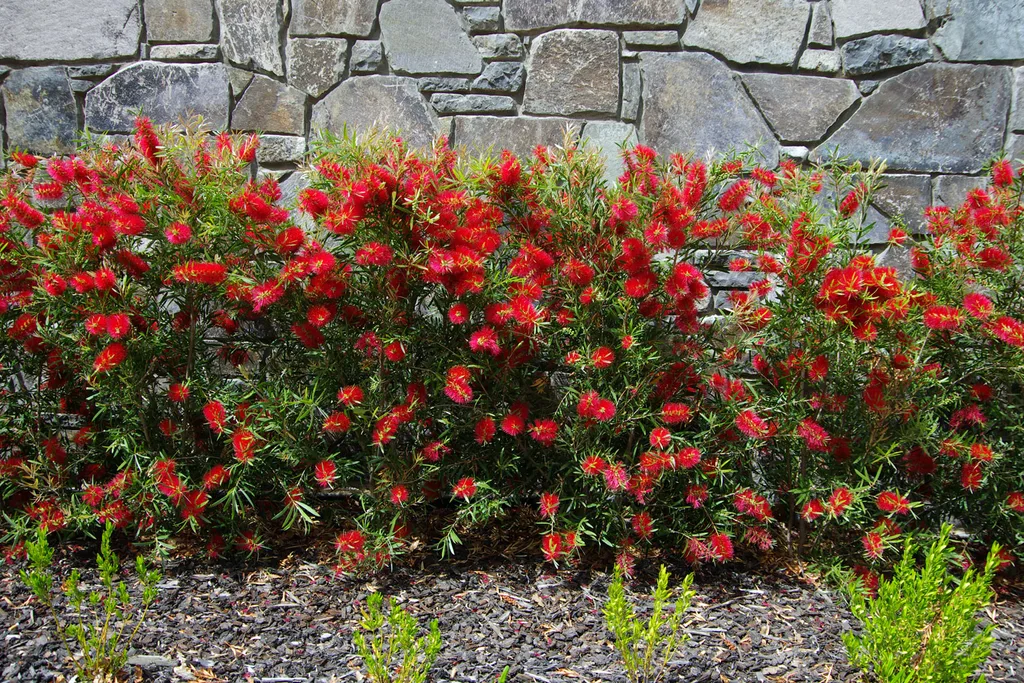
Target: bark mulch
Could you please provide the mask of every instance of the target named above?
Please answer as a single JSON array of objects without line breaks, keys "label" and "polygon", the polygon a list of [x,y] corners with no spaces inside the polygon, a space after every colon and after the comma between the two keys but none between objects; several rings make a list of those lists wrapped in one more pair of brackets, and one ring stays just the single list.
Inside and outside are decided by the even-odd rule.
[{"label": "bark mulch", "polygon": [[[514,683],[576,683],[625,680],[600,616],[609,580],[607,573],[580,567],[556,571],[527,554],[487,550],[444,561],[428,551],[406,558],[390,572],[359,579],[334,578],[330,565],[312,562],[308,552],[246,566],[227,566],[186,559],[166,562],[159,600],[136,641],[135,678],[156,681],[259,681],[263,683],[361,682],[364,677],[350,639],[364,599],[374,589],[396,597],[425,626],[430,618],[438,618],[445,645],[431,675],[433,681],[492,682],[507,664]],[[860,679],[848,665],[840,635],[854,626],[843,595],[787,569],[763,566],[701,568],[694,584],[697,594],[685,621],[691,639],[672,663],[666,680],[725,683],[747,681],[836,683]],[[15,567],[0,568],[0,620],[5,636],[0,652],[1,681],[53,681],[66,668],[66,653],[51,628],[51,620],[22,586]],[[1002,596],[985,616],[996,624],[993,651],[985,670],[989,681],[1024,681],[1024,606],[1019,598]],[[643,605],[658,567],[655,561],[638,565],[638,577],[630,589],[636,603]],[[63,552],[57,570],[91,566],[90,554]],[[675,567],[673,583],[687,570]]]}]

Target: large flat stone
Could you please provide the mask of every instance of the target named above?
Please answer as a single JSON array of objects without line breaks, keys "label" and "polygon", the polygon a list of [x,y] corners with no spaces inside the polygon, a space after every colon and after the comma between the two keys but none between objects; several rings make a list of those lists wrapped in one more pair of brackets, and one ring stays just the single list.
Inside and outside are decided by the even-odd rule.
[{"label": "large flat stone", "polygon": [[769,74],[747,74],[742,77],[749,92],[757,102],[762,112],[781,139],[786,142],[812,142],[822,138],[838,117],[861,97],[854,83],[848,80],[808,76]]},{"label": "large flat stone", "polygon": [[873,195],[873,204],[888,218],[900,217],[911,231],[919,233],[924,231],[926,226],[923,210],[931,204],[932,185],[930,176],[907,174],[884,174],[881,179],[885,186]]},{"label": "large flat stone", "polygon": [[261,164],[296,163],[301,161],[306,149],[306,141],[304,137],[275,135],[261,135],[256,154],[256,161]]},{"label": "large flat stone", "polygon": [[344,81],[313,107],[312,126],[314,130],[327,130],[339,135],[345,127],[360,134],[372,128],[388,128],[397,132],[413,147],[426,147],[431,145],[438,130],[437,117],[419,92],[415,80],[403,77],[375,75],[348,79]]},{"label": "large flat stone", "polygon": [[474,90],[489,92],[500,92],[515,93],[521,89],[525,80],[525,69],[522,64],[514,62],[492,62],[485,67],[483,73],[471,84]]},{"label": "large flat stone", "polygon": [[1019,60],[1024,59],[1024,0],[924,0],[930,16],[944,22],[934,35],[934,42],[948,59],[958,61],[976,61]]},{"label": "large flat stone", "polygon": [[712,56],[695,53],[668,54],[646,53],[641,56],[644,108],[640,130],[642,140],[662,154],[677,152],[704,155],[712,151],[720,153],[730,148],[738,149],[760,141],[762,152],[772,164],[778,159],[779,149],[778,143],[745,92],[738,76]]},{"label": "large flat stone", "polygon": [[88,1],[48,0],[0,0],[0,59],[23,61],[104,59],[118,57],[132,57],[138,53],[141,25],[138,0],[92,0]]},{"label": "large flat stone", "polygon": [[360,37],[367,37],[372,33],[377,13],[378,0],[292,0],[292,18],[289,28],[290,36],[333,36],[346,35]]},{"label": "large flat stone", "polygon": [[551,117],[530,117],[456,116],[455,121],[454,132],[454,141],[456,145],[465,147],[472,153],[479,154],[490,151],[496,155],[503,149],[508,149],[521,158],[528,158],[536,145],[561,146],[565,139],[565,130],[571,130],[573,137],[578,136],[581,125],[579,121],[570,119]]},{"label": "large flat stone", "polygon": [[373,73],[380,69],[384,61],[384,52],[383,47],[380,41],[362,40],[354,42],[351,52],[350,63],[350,69],[352,73]]},{"label": "large flat stone", "polygon": [[619,43],[617,34],[608,30],[558,29],[541,35],[532,42],[528,66],[523,110],[530,113],[566,115],[600,113],[617,114],[619,95]]},{"label": "large flat stone", "polygon": [[217,130],[227,128],[229,105],[228,80],[224,64],[175,64],[146,61],[133,64],[107,78],[86,95],[85,111],[86,125],[94,131],[129,132],[133,129],[134,115],[131,110],[139,109],[157,124],[178,123],[181,118],[194,114],[201,115],[207,125]]},{"label": "large flat stone", "polygon": [[183,42],[202,43],[212,39],[214,27],[214,9],[212,0],[144,0],[147,40],[153,42]]},{"label": "large flat stone", "polygon": [[439,93],[433,95],[430,100],[431,104],[438,113],[446,115],[461,114],[515,113],[515,102],[511,97],[494,95]]},{"label": "large flat stone", "polygon": [[503,6],[506,31],[525,31],[576,24],[589,25],[677,25],[685,21],[686,13],[683,0],[505,0]]},{"label": "large flat stone", "polygon": [[221,39],[224,54],[231,63],[284,76],[284,69],[279,40],[283,25],[285,9],[281,0],[219,0]]},{"label": "large flat stone", "polygon": [[1004,135],[1010,96],[1011,69],[1004,67],[932,63],[921,66],[884,81],[859,109],[823,146],[830,149],[837,145],[842,153],[865,162],[874,158],[886,159],[892,171],[967,173],[980,171],[985,162],[1000,149]]},{"label": "large flat stone", "polygon": [[848,75],[861,76],[881,72],[892,68],[912,66],[935,60],[934,50],[927,39],[890,35],[875,35],[869,37],[850,41],[844,44],[841,49],[844,70]]},{"label": "large flat stone", "polygon": [[812,17],[810,27],[808,33],[808,47],[831,48],[834,43],[834,32],[829,2],[816,2],[812,7]]},{"label": "large flat stone", "polygon": [[1024,67],[1020,67],[1014,70],[1015,75],[1014,84],[1014,100],[1013,109],[1010,120],[1010,129],[1016,132],[1024,132]]},{"label": "large flat stone", "polygon": [[390,0],[382,6],[379,17],[384,47],[390,67],[396,73],[417,74],[479,74],[483,65],[480,55],[464,30],[454,9],[444,0]]},{"label": "large flat stone", "polygon": [[623,146],[627,149],[634,147],[638,142],[636,128],[631,124],[614,121],[591,121],[585,125],[582,136],[584,143],[599,152],[604,164],[605,171],[604,175],[605,181],[609,184],[615,183],[625,170],[625,166],[622,156]]},{"label": "large flat stone", "polygon": [[803,52],[800,59],[799,66],[800,70],[807,70],[822,73],[836,73],[840,70],[841,64],[840,53],[833,50],[819,49],[808,49]]},{"label": "large flat stone", "polygon": [[519,59],[523,54],[522,40],[515,34],[509,33],[505,34],[491,34],[475,36],[471,39],[484,59]]},{"label": "large flat stone", "polygon": [[919,0],[831,0],[831,10],[836,38],[841,40],[875,33],[917,30],[926,27],[926,20]]},{"label": "large flat stone", "polygon": [[67,154],[73,152],[77,125],[77,105],[64,67],[31,67],[12,71],[5,79],[2,89],[3,101],[7,117],[7,134],[9,145],[41,154]]},{"label": "large flat stone", "polygon": [[795,63],[807,27],[810,7],[806,0],[704,0],[694,20],[687,28],[682,37],[683,44],[718,54],[730,61],[742,64],[756,63],[778,65],[791,65]]},{"label": "large flat stone", "polygon": [[951,175],[934,177],[933,182],[933,200],[936,205],[943,205],[955,208],[959,207],[966,199],[969,192],[974,189],[986,187],[987,177]]},{"label": "large flat stone", "polygon": [[302,91],[274,80],[268,77],[257,74],[235,106],[231,121],[232,128],[240,130],[268,132],[289,135],[303,135],[305,131],[305,106],[306,96]]},{"label": "large flat stone", "polygon": [[348,54],[348,40],[332,38],[292,38],[287,41],[288,83],[315,98],[319,97],[342,79]]}]

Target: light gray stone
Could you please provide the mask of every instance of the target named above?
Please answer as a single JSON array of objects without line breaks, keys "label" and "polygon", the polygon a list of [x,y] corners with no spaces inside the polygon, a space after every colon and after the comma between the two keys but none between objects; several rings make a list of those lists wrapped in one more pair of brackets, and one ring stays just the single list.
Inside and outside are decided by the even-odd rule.
[{"label": "light gray stone", "polygon": [[686,20],[685,10],[681,0],[504,0],[503,6],[506,30],[525,31],[576,24],[591,25],[677,25]]},{"label": "light gray stone", "polygon": [[445,92],[468,93],[471,89],[472,83],[469,79],[452,77],[428,77],[417,80],[419,90],[426,93]]},{"label": "light gray stone", "polygon": [[346,79],[313,107],[312,128],[319,130],[325,129],[339,135],[345,127],[354,132],[362,133],[372,128],[386,128],[401,132],[402,137],[413,147],[430,147],[438,129],[437,117],[419,92],[414,79],[401,77],[376,75]]},{"label": "light gray stone", "polygon": [[876,35],[865,38],[849,41],[841,47],[844,70],[847,74],[857,76],[871,74],[898,67],[911,66],[933,61],[935,57],[934,51],[927,39],[888,35]]},{"label": "light gray stone", "polygon": [[658,30],[656,31],[623,31],[623,42],[629,47],[638,49],[649,48],[663,48],[678,47],[680,43],[679,33],[674,30]]},{"label": "light gray stone", "polygon": [[181,119],[193,114],[201,115],[207,125],[216,130],[227,128],[228,122],[229,96],[226,67],[218,63],[192,64],[175,64],[146,61],[132,64],[105,80],[87,94],[85,104],[85,117],[87,126],[94,131],[129,132],[133,130],[134,110],[139,109],[157,124],[178,123]]},{"label": "light gray stone", "polygon": [[741,272],[727,271],[712,271],[705,272],[705,277],[708,285],[715,288],[734,289],[745,289],[755,282],[764,279],[764,274],[759,271],[745,271]]},{"label": "light gray stone", "polygon": [[757,63],[779,65],[791,65],[795,63],[805,34],[810,8],[806,0],[703,0],[695,18],[683,33],[683,45],[717,53],[729,61],[745,64]]},{"label": "light gray stone", "polygon": [[622,70],[622,103],[621,118],[627,121],[635,121],[638,117],[641,98],[641,73],[639,64],[635,62],[623,63]]},{"label": "light gray stone", "polygon": [[781,140],[789,142],[811,142],[821,139],[844,111],[861,98],[853,82],[848,80],[810,76],[770,74],[747,74],[742,77],[746,87]]},{"label": "light gray stone", "polygon": [[447,115],[462,114],[480,114],[515,113],[515,102],[511,97],[505,96],[489,95],[440,93],[432,95],[430,103],[438,113]]},{"label": "light gray stone", "polygon": [[379,18],[385,51],[391,69],[397,73],[418,74],[432,74],[437,73],[474,75],[480,73],[483,64],[480,55],[463,30],[454,9],[443,0],[390,0],[381,7]]},{"label": "light gray stone", "polygon": [[795,145],[793,146],[784,146],[780,147],[780,155],[802,161],[806,160],[810,151],[806,146]]},{"label": "light gray stone", "polygon": [[1010,122],[1010,130],[1017,132],[1024,132],[1024,67],[1020,67],[1014,70],[1015,75],[1014,86],[1014,102]]},{"label": "light gray stone", "polygon": [[114,72],[116,65],[110,64],[101,64],[97,65],[68,66],[68,76],[71,78],[97,78],[106,76]]},{"label": "light gray stone", "polygon": [[602,158],[605,170],[604,177],[608,184],[615,183],[625,170],[625,165],[621,154],[623,144],[628,149],[639,143],[635,126],[625,123],[613,121],[591,121],[584,126],[582,135],[584,142],[598,151]]},{"label": "light gray stone", "polygon": [[693,152],[701,156],[713,151],[719,153],[759,142],[761,151],[772,164],[777,160],[779,149],[777,142],[744,90],[738,76],[711,55],[695,53],[666,54],[662,53],[645,53],[641,58],[644,106],[641,128],[641,140],[663,154]]},{"label": "light gray stone", "polygon": [[799,62],[799,68],[802,70],[815,71],[821,73],[837,73],[841,67],[841,62],[840,53],[834,50],[814,49],[806,49],[802,55]]},{"label": "light gray stone", "polygon": [[857,82],[859,90],[864,96],[869,95],[875,91],[881,83],[883,81],[871,79],[864,80],[861,80]]},{"label": "light gray stone", "polygon": [[383,47],[380,41],[362,40],[355,42],[352,49],[350,63],[350,69],[352,73],[372,73],[378,71],[383,64],[384,58],[384,52]]},{"label": "light gray stone", "polygon": [[515,34],[507,33],[505,34],[494,34],[473,36],[472,41],[484,59],[519,59],[523,54],[523,44],[520,38]]},{"label": "light gray stone", "polygon": [[908,281],[914,278],[915,275],[912,263],[910,251],[911,247],[907,245],[901,246],[893,244],[886,247],[876,258],[876,262],[878,266],[895,268],[898,276],[902,281]]},{"label": "light gray stone", "polygon": [[439,127],[439,135],[442,135],[450,141],[453,139],[455,116],[444,116],[442,117],[438,117]]},{"label": "light gray stone", "polygon": [[360,37],[367,37],[372,33],[377,13],[378,0],[292,0],[292,20],[289,27],[289,33],[293,36],[333,36],[344,35]]},{"label": "light gray stone", "polygon": [[201,44],[181,44],[155,45],[151,46],[149,55],[150,59],[161,61],[212,61],[218,58],[218,46],[214,44]]},{"label": "light gray stone", "polygon": [[93,0],[89,1],[47,0],[0,0],[0,59],[21,61],[70,60],[97,60],[118,57],[131,57],[137,55],[141,30],[138,0]]},{"label": "light gray stone", "polygon": [[966,61],[1024,60],[1024,0],[925,0],[930,15],[944,22],[933,36],[935,44],[949,60]]},{"label": "light gray stone", "polygon": [[252,80],[254,74],[252,72],[228,66],[227,69],[227,75],[232,92],[236,98],[240,96]]},{"label": "light gray stone", "polygon": [[462,15],[465,22],[470,33],[494,33],[499,31],[501,21],[500,8],[496,6],[472,6],[464,8]]},{"label": "light gray stone", "polygon": [[285,11],[281,0],[219,0],[221,42],[225,57],[233,64],[268,72],[279,76],[285,74],[279,42]]},{"label": "light gray stone", "polygon": [[959,207],[966,199],[968,194],[971,190],[985,187],[988,178],[983,177],[951,175],[933,177],[933,200],[935,205],[943,205],[955,208]]},{"label": "light gray stone", "polygon": [[332,38],[292,38],[287,41],[288,83],[315,98],[319,97],[343,78],[348,51],[348,40]]},{"label": "light gray stone", "polygon": [[455,144],[465,147],[473,153],[484,153],[490,150],[495,154],[502,149],[508,149],[521,158],[528,158],[536,145],[560,146],[564,143],[566,129],[570,130],[573,137],[578,137],[581,122],[575,120],[555,117],[530,117],[458,116],[455,120]]},{"label": "light gray stone", "polygon": [[200,43],[212,40],[214,27],[214,9],[212,0],[144,0],[146,31],[147,40],[151,42],[187,42]]},{"label": "light gray stone", "polygon": [[967,173],[980,171],[985,162],[999,150],[1003,141],[1009,103],[1011,70],[1003,67],[931,63],[915,68],[884,81],[878,89],[828,141],[828,148],[838,145],[843,153],[865,162],[873,158],[885,158],[892,171]]},{"label": "light gray stone", "polygon": [[829,3],[825,1],[815,3],[812,7],[812,16],[811,23],[808,35],[808,46],[812,47],[831,48],[834,43],[834,37],[831,13]]},{"label": "light gray stone", "polygon": [[256,154],[256,161],[261,164],[296,163],[300,162],[306,150],[306,142],[305,137],[280,135],[261,135]]},{"label": "light gray stone", "polygon": [[617,114],[619,97],[619,67],[618,36],[610,30],[559,29],[540,35],[531,44],[523,111],[531,113],[567,115],[600,113]]},{"label": "light gray stone", "polygon": [[7,135],[9,145],[40,154],[67,154],[74,151],[74,143],[77,127],[77,105],[64,67],[52,66],[48,67],[31,67],[12,71],[5,79],[2,88],[3,101],[7,119]]},{"label": "light gray stone", "polygon": [[919,0],[832,0],[831,5],[832,20],[834,24],[836,37],[841,40],[881,32],[912,31],[926,27],[926,20]]},{"label": "light gray stone", "polygon": [[305,131],[305,106],[306,96],[302,91],[274,80],[268,77],[257,74],[235,106],[231,121],[233,129],[293,135],[303,135]]},{"label": "light gray stone", "polygon": [[888,218],[900,218],[911,231],[919,233],[924,231],[926,226],[923,210],[931,204],[931,177],[923,175],[884,174],[881,179],[885,186],[873,195],[872,203]]},{"label": "light gray stone", "polygon": [[70,87],[74,92],[81,93],[87,92],[96,85],[96,81],[72,79],[69,82]]},{"label": "light gray stone", "polygon": [[471,84],[474,90],[489,92],[506,92],[513,93],[517,92],[522,88],[525,78],[525,67],[521,64],[513,62],[492,62],[485,67],[483,73]]},{"label": "light gray stone", "polygon": [[1020,161],[1024,161],[1024,135],[1020,134],[1013,134],[1009,136],[1009,140],[1006,146],[1006,152],[1008,157],[1013,160]]}]

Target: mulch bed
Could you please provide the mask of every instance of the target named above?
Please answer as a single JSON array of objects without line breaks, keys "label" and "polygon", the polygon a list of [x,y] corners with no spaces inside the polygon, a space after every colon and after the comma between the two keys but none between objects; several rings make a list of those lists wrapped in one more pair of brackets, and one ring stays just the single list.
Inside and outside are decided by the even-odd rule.
[{"label": "mulch bed", "polygon": [[[309,551],[235,566],[180,559],[166,562],[159,600],[136,642],[136,679],[156,681],[259,681],[266,683],[361,682],[364,678],[350,638],[367,594],[375,589],[396,597],[425,626],[430,618],[438,618],[445,645],[432,673],[432,681],[493,682],[504,666],[510,666],[509,682],[522,683],[576,683],[625,680],[599,611],[607,593],[609,574],[583,566],[559,570],[536,561],[535,550],[516,552],[484,542],[460,557],[442,561],[431,551],[412,553],[391,571],[359,579],[335,578],[329,565],[314,562]],[[748,564],[699,569],[694,585],[697,594],[685,621],[691,638],[670,666],[669,681],[790,681],[839,682],[860,680],[848,665],[840,635],[854,625],[842,595],[783,567]],[[48,617],[30,597],[13,567],[0,568],[0,620],[5,634],[0,653],[0,681],[52,681],[69,668]],[[1024,680],[1024,605],[1018,597],[1003,595],[986,614],[996,625],[994,649],[985,669],[989,681]],[[639,562],[637,578],[630,590],[637,605],[647,602],[658,562]],[[91,566],[91,553],[61,550],[58,571]],[[672,570],[676,581],[688,570],[679,565]]]}]

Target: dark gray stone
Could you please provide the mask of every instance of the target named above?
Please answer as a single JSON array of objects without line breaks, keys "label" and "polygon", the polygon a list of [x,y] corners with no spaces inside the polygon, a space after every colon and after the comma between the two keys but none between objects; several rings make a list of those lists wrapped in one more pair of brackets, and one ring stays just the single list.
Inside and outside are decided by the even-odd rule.
[{"label": "dark gray stone", "polygon": [[315,98],[319,97],[342,79],[348,54],[348,40],[332,38],[292,38],[287,41],[288,83]]},{"label": "dark gray stone", "polygon": [[587,144],[599,153],[603,161],[605,170],[604,177],[607,183],[612,184],[621,176],[625,169],[625,165],[621,154],[623,145],[627,149],[634,147],[638,142],[636,127],[630,124],[614,121],[591,121],[585,125],[582,136]]},{"label": "dark gray stone", "polygon": [[226,67],[228,80],[231,87],[231,91],[237,99],[243,92],[252,80],[254,75],[252,72],[228,66]]},{"label": "dark gray stone", "polygon": [[799,63],[800,70],[813,71],[821,73],[836,73],[840,70],[841,64],[840,53],[833,50],[815,49],[807,49],[802,53]]},{"label": "dark gray stone", "polygon": [[1017,132],[1024,132],[1024,67],[1020,67],[1014,70],[1015,75],[1014,84],[1014,102],[1010,122],[1010,130]]},{"label": "dark gray stone", "polygon": [[875,33],[905,31],[912,31],[924,28],[927,23],[919,0],[831,0],[831,11],[836,37],[841,40]]},{"label": "dark gray stone", "polygon": [[979,171],[987,160],[999,150],[1003,140],[1008,111],[1011,71],[1005,67],[941,64],[934,63],[921,66],[884,81],[859,109],[826,143],[829,150],[837,145],[843,153],[865,162],[873,158],[887,159],[889,168],[894,171],[971,173]]},{"label": "dark gray stone", "polygon": [[929,15],[944,22],[934,35],[935,44],[949,60],[959,61],[1024,60],[1024,0],[925,0]]},{"label": "dark gray stone", "polygon": [[304,137],[279,135],[261,135],[259,146],[256,153],[256,161],[261,164],[296,163],[300,162],[306,150],[306,141]]},{"label": "dark gray stone", "polygon": [[708,55],[696,53],[667,54],[646,52],[641,58],[643,85],[644,112],[641,124],[641,140],[663,154],[693,152],[701,156],[713,150],[720,153],[730,148],[737,148],[760,141],[761,151],[771,164],[777,160],[779,152],[778,143],[745,92],[737,76],[718,60]]},{"label": "dark gray stone", "polygon": [[77,129],[77,105],[64,67],[54,66],[50,67],[31,67],[12,71],[5,79],[2,88],[4,106],[6,113],[8,142],[10,146],[41,154],[67,154],[74,151],[74,141]]},{"label": "dark gray stone", "polygon": [[496,6],[472,6],[464,8],[462,15],[466,23],[470,33],[493,33],[499,31],[501,22],[500,8]]},{"label": "dark gray stone", "polygon": [[525,67],[521,64],[513,62],[494,62],[487,65],[481,75],[472,84],[473,89],[488,92],[508,92],[513,93],[517,92],[522,88],[525,77]]},{"label": "dark gray stone", "polygon": [[968,194],[971,190],[985,187],[988,181],[986,177],[948,175],[935,177],[933,181],[933,204],[957,208],[965,201]]},{"label": "dark gray stone", "polygon": [[431,97],[431,104],[439,114],[453,115],[458,114],[476,114],[515,113],[515,101],[510,97],[505,96],[489,95],[438,93]]},{"label": "dark gray stone", "polygon": [[146,30],[147,40],[151,42],[185,42],[200,43],[212,40],[214,28],[214,9],[212,0],[144,0]]},{"label": "dark gray stone", "polygon": [[873,195],[873,204],[888,218],[901,218],[907,227],[914,232],[923,232],[925,228],[924,209],[931,204],[931,177],[924,175],[911,175],[885,174],[881,177],[885,186]]},{"label": "dark gray stone", "polygon": [[272,73],[279,76],[285,74],[279,42],[285,11],[281,0],[263,0],[256,2],[249,0],[219,0],[221,42],[226,58],[234,64]]},{"label": "dark gray stone", "polygon": [[811,23],[808,35],[808,46],[813,47],[830,48],[834,43],[834,34],[829,2],[817,2],[812,7],[812,16]]},{"label": "dark gray stone", "polygon": [[305,106],[306,96],[302,91],[261,75],[256,75],[236,105],[232,114],[231,126],[235,129],[294,135],[303,135],[305,131]]},{"label": "dark gray stone", "polygon": [[678,32],[674,30],[658,30],[656,31],[623,31],[623,41],[628,47],[636,49],[653,48],[666,48],[677,47],[681,44]]},{"label": "dark gray stone", "polygon": [[68,66],[68,76],[72,78],[95,78],[107,76],[113,72],[117,67],[112,64],[101,64],[97,65]]},{"label": "dark gray stone", "polygon": [[468,93],[471,89],[472,83],[469,79],[452,77],[428,77],[417,80],[419,90],[426,93],[445,92]]},{"label": "dark gray stone", "polygon": [[683,45],[716,53],[728,60],[742,64],[757,63],[779,65],[791,65],[795,63],[807,26],[810,8],[806,0],[703,0],[695,18],[683,33]]},{"label": "dark gray stone", "polygon": [[898,67],[906,67],[925,63],[935,60],[934,51],[927,39],[890,35],[876,35],[844,43],[841,49],[844,69],[847,74],[857,76],[871,74]]},{"label": "dark gray stone", "polygon": [[523,56],[523,45],[521,40],[516,34],[494,34],[475,36],[471,39],[483,58],[499,60],[518,59]]},{"label": "dark gray stone", "polygon": [[227,73],[224,64],[175,64],[146,61],[133,64],[109,77],[87,94],[85,105],[86,125],[94,131],[129,132],[133,130],[134,109],[140,109],[157,124],[174,123],[191,114],[201,114],[206,124],[215,129],[227,128],[229,101]]},{"label": "dark gray stone", "polygon": [[473,153],[483,153],[490,150],[496,153],[502,149],[508,149],[521,158],[528,158],[536,145],[559,146],[564,143],[566,129],[570,130],[573,137],[578,137],[581,123],[575,120],[555,117],[532,117],[456,116],[455,121],[455,144],[468,148]]},{"label": "dark gray stone", "polygon": [[72,79],[69,82],[71,90],[77,93],[83,93],[87,92],[96,85],[96,81]]},{"label": "dark gray stone", "polygon": [[389,65],[394,72],[412,74],[479,74],[483,66],[480,55],[463,30],[454,9],[443,0],[390,0],[382,6],[379,17],[383,41]]},{"label": "dark gray stone", "polygon": [[875,91],[881,83],[883,81],[871,79],[857,81],[858,88],[863,95],[869,95]]},{"label": "dark gray stone", "polygon": [[1006,152],[1008,157],[1013,160],[1020,161],[1024,161],[1024,135],[1020,134],[1013,134],[1009,136],[1009,140],[1006,146]]},{"label": "dark gray stone", "polygon": [[431,145],[438,129],[437,117],[418,91],[415,79],[392,76],[375,75],[348,79],[344,81],[313,107],[312,128],[320,130],[325,129],[339,135],[345,126],[351,131],[362,133],[374,127],[384,127],[401,132],[402,137],[413,147],[427,147]]},{"label": "dark gray stone", "polygon": [[292,0],[292,20],[289,27],[289,33],[293,36],[331,36],[346,35],[360,37],[368,37],[373,30],[377,12],[378,0]]},{"label": "dark gray stone", "polygon": [[523,111],[531,113],[567,115],[600,113],[617,114],[619,97],[619,67],[618,36],[612,31],[601,30],[559,29],[540,35],[531,44]]},{"label": "dark gray stone", "polygon": [[860,98],[858,90],[852,81],[811,76],[768,74],[748,74],[743,76],[744,83],[772,127],[784,142],[809,142],[821,139],[839,116]]},{"label": "dark gray stone", "polygon": [[378,71],[383,64],[384,58],[384,53],[383,46],[380,41],[362,40],[355,42],[352,49],[350,61],[350,69],[352,73],[372,73]]},{"label": "dark gray stone", "polygon": [[92,0],[88,1],[48,0],[0,0],[0,58],[19,61],[70,60],[96,60],[137,55],[141,30],[138,0]]},{"label": "dark gray stone", "polygon": [[635,121],[638,117],[641,98],[641,73],[639,64],[635,62],[623,63],[622,70],[622,101],[621,118],[627,121]]},{"label": "dark gray stone", "polygon": [[149,55],[150,59],[161,61],[212,61],[218,58],[218,46],[214,44],[172,44],[170,45],[151,45]]},{"label": "dark gray stone", "polygon": [[685,21],[686,16],[682,0],[504,0],[503,6],[506,30],[525,31],[575,24],[594,25],[677,25]]}]

